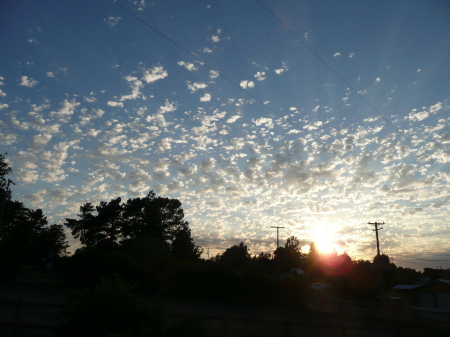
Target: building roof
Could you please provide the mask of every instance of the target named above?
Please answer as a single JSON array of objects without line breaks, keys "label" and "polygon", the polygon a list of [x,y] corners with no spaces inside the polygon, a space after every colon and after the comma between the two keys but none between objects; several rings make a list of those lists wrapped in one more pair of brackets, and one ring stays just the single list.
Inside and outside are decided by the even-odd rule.
[{"label": "building roof", "polygon": [[419,285],[397,285],[392,289],[399,290],[411,290],[415,288],[419,287]]}]

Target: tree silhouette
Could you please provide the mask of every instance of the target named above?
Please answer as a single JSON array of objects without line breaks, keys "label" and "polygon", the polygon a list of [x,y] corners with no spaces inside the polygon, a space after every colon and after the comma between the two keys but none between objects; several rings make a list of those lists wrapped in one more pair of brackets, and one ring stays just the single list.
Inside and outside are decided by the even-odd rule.
[{"label": "tree silhouette", "polygon": [[198,259],[201,255],[203,251],[200,247],[196,246],[191,236],[191,230],[187,227],[175,233],[175,237],[171,244],[171,248],[172,256],[179,260],[185,259],[186,260],[194,260]]},{"label": "tree silhouette", "polygon": [[10,195],[5,194],[4,176],[12,171],[5,159],[4,155],[0,155],[0,176],[1,184],[0,193],[3,198],[2,202],[4,209],[0,230],[0,255],[3,260],[13,259],[17,265],[28,263],[34,263],[46,258],[64,255],[68,246],[62,226],[58,225],[48,226],[47,218],[41,209],[33,210],[25,207],[23,203],[19,201],[13,201]]},{"label": "tree silhouette", "polygon": [[286,242],[285,247],[279,247],[275,250],[274,255],[274,262],[277,272],[286,272],[294,268],[305,268],[306,260],[304,254],[300,252],[299,245],[299,240],[294,236],[290,236]]},{"label": "tree silhouette", "polygon": [[150,191],[146,197],[142,198],[129,199],[124,206],[124,222],[122,232],[122,236],[133,238],[139,236],[147,236],[166,241],[168,240],[173,241],[178,231],[185,229],[189,225],[184,220],[184,213],[179,200],[160,197],[156,197],[154,192]]},{"label": "tree silhouette", "polygon": [[234,245],[231,247],[226,249],[225,251],[218,259],[220,262],[234,269],[239,270],[243,270],[246,264],[250,259],[250,256],[248,248],[242,241],[239,245]]}]

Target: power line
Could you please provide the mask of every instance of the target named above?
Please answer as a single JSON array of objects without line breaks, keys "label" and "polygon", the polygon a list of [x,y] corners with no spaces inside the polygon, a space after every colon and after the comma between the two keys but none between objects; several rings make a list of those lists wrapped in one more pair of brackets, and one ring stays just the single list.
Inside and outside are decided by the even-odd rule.
[{"label": "power line", "polygon": [[[154,27],[144,20],[140,18],[129,10],[120,4],[119,4],[117,0],[110,0],[115,4],[130,15],[132,16],[161,36],[169,41],[187,54],[194,58],[196,60],[202,65],[206,67],[231,84],[244,92],[255,100],[274,113],[280,117],[285,119],[285,116],[281,114],[257,97],[224,75],[217,71],[193,53],[189,51],[181,45]],[[300,127],[290,120],[285,120],[289,123],[298,129],[302,129]]]},{"label": "power line", "polygon": [[[396,126],[375,107],[365,98],[346,80],[325,61],[311,48],[294,32],[280,19],[266,6],[259,0],[255,0],[270,14],[285,28],[306,48],[321,62],[333,73],[345,84],[355,93],[374,111],[390,125],[403,137],[412,143],[412,139],[411,139],[406,135]],[[430,160],[441,172],[446,173],[431,157],[432,156],[428,154]]]}]

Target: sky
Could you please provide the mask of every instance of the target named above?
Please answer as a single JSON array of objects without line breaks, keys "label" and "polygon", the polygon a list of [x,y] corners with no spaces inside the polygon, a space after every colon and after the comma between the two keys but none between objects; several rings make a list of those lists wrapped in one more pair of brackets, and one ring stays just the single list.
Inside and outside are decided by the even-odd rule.
[{"label": "sky", "polygon": [[[65,217],[75,217],[81,204],[145,196],[152,189],[160,196],[180,199],[196,243],[212,256],[243,240],[253,254],[275,250],[278,225],[281,245],[292,235],[298,238],[305,253],[313,240],[323,251],[347,252],[353,259],[372,259],[377,250],[373,222],[385,222],[379,232],[381,252],[389,255],[397,265],[416,268],[450,268],[450,144],[450,4],[444,0],[382,1],[316,1],[218,0],[206,1],[160,0],[74,1],[4,0],[0,16],[0,152],[5,153],[13,170],[13,199],[23,201],[29,208],[42,208],[51,223],[64,223]],[[80,245],[71,237],[72,251]]]}]

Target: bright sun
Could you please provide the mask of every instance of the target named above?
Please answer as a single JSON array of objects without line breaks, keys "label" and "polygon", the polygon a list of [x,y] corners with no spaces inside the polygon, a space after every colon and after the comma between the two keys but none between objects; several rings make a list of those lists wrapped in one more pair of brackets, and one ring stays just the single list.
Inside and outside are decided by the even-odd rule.
[{"label": "bright sun", "polygon": [[314,241],[313,241],[317,250],[321,253],[326,254],[333,252],[334,248],[333,236],[328,229],[322,228],[320,229],[315,231],[314,236]]}]

